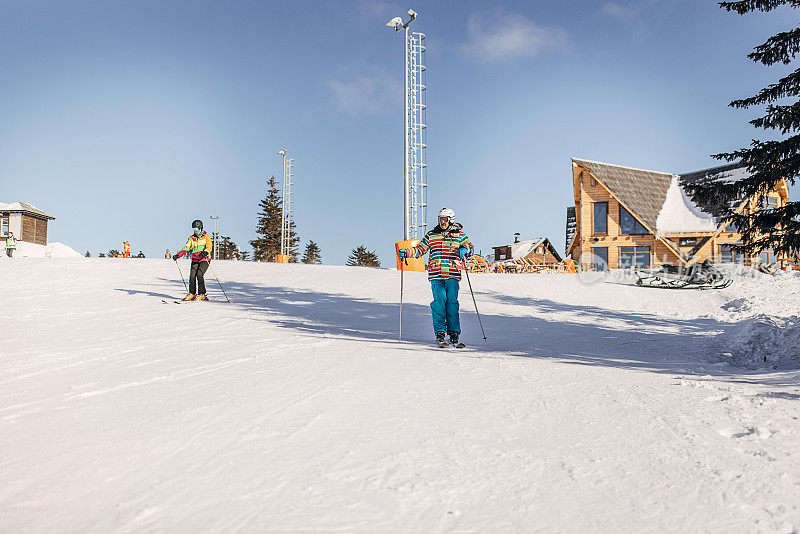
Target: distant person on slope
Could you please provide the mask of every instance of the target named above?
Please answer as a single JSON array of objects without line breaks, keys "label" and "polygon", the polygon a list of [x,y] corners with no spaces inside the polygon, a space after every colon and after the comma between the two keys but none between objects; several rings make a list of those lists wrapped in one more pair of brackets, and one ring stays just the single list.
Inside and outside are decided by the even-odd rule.
[{"label": "distant person on slope", "polygon": [[460,223],[455,222],[455,214],[452,209],[444,208],[438,213],[438,225],[427,233],[417,246],[411,249],[399,249],[398,254],[401,260],[407,257],[417,258],[429,251],[428,278],[431,284],[433,299],[430,305],[432,313],[433,327],[437,341],[442,347],[446,347],[445,335],[449,334],[450,343],[458,347],[464,347],[459,342],[460,328],[458,294],[461,275],[459,264],[474,253],[474,248]]},{"label": "distant person on slope", "polygon": [[189,278],[189,294],[182,300],[208,300],[206,294],[206,290],[204,282],[204,274],[209,269],[210,255],[212,248],[212,242],[210,237],[203,229],[203,224],[201,220],[195,220],[192,224],[193,233],[189,237],[187,242],[181,250],[171,258],[176,261],[188,252],[191,252],[191,266]]},{"label": "distant person on slope", "polygon": [[13,253],[17,246],[17,242],[12,232],[10,232],[6,240],[6,252],[8,257],[13,257]]}]

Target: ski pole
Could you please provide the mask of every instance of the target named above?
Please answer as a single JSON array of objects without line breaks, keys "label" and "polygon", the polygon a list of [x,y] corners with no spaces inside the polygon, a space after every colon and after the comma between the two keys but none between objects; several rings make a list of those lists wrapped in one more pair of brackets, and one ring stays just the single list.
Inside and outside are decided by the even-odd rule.
[{"label": "ski pole", "polygon": [[479,323],[483,336],[485,343],[487,340],[482,324],[481,318],[479,313],[469,277],[468,270],[465,259],[462,261],[470,290],[475,308]]},{"label": "ski pole", "polygon": [[[400,317],[399,332],[398,341],[400,341],[402,336],[402,316],[403,294],[403,290],[404,270],[401,265],[401,275],[400,308]],[[407,260],[404,258],[403,260],[405,265],[407,265]]]},{"label": "ski pole", "polygon": [[209,261],[209,266],[211,269],[212,273],[217,281],[220,287],[220,288],[225,296],[227,302],[230,302],[230,300],[227,296],[219,280],[212,267],[210,262]]},{"label": "ski pole", "polygon": [[186,292],[188,293],[188,288],[186,284],[185,278],[183,277],[182,272],[176,259],[175,263],[178,268],[180,274],[185,287]]}]

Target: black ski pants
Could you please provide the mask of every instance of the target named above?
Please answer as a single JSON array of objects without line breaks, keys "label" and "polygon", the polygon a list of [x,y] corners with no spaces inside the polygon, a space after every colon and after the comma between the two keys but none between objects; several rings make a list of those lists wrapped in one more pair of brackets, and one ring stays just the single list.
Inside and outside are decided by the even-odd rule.
[{"label": "black ski pants", "polygon": [[204,276],[209,267],[209,261],[201,261],[199,262],[192,262],[189,277],[189,292],[192,294],[206,294],[206,290],[204,280]]}]

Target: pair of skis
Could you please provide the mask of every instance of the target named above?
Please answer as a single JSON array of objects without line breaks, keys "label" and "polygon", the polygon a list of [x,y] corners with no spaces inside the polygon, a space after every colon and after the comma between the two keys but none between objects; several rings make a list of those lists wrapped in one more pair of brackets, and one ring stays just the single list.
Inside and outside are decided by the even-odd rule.
[{"label": "pair of skis", "polygon": [[438,342],[439,347],[442,348],[446,348],[453,347],[459,349],[465,348],[465,344],[463,342],[459,342],[455,344],[448,343],[447,341],[442,341],[444,342]]}]

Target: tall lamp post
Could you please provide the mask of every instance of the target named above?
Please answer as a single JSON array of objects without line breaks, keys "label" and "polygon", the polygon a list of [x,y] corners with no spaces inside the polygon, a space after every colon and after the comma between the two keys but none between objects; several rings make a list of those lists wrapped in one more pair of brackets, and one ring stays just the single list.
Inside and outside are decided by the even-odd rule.
[{"label": "tall lamp post", "polygon": [[218,251],[219,233],[218,226],[219,216],[209,216],[214,222],[214,227],[213,250],[213,259],[217,260],[219,256]]},{"label": "tall lamp post", "polygon": [[426,67],[424,63],[425,45],[425,34],[410,32],[410,26],[416,19],[418,14],[410,8],[407,12],[410,18],[405,24],[400,16],[392,19],[385,25],[398,32],[402,29],[405,35],[404,76],[404,212],[403,220],[404,230],[404,240],[420,238],[424,235],[426,227],[427,191],[426,151],[427,147],[426,130]]}]

